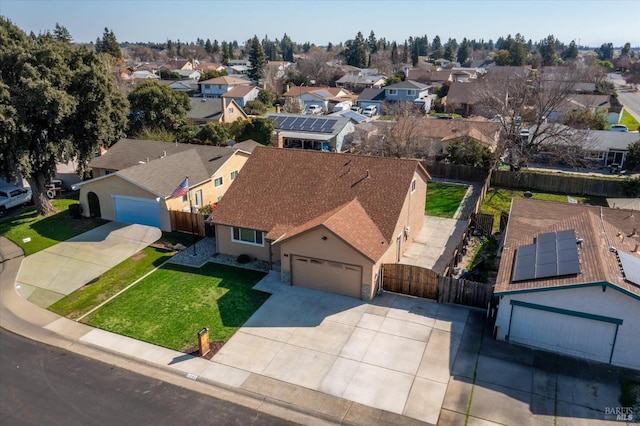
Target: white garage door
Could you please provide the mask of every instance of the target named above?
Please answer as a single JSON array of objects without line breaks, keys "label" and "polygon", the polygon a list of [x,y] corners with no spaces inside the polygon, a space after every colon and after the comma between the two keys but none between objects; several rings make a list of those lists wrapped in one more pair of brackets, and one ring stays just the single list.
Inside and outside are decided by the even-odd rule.
[{"label": "white garage door", "polygon": [[292,255],[292,285],[298,286],[345,295],[358,298],[361,298],[362,267],[307,257]]},{"label": "white garage door", "polygon": [[509,333],[509,341],[552,351],[608,363],[611,357],[618,325],[615,319],[595,316],[587,318],[575,315],[584,315],[578,313],[566,311],[562,313],[555,309],[536,305],[519,306],[514,304],[513,308]]},{"label": "white garage door", "polygon": [[155,200],[151,200],[142,198],[119,195],[113,195],[115,215],[116,221],[128,223],[133,223],[151,226],[161,227],[159,204]]}]

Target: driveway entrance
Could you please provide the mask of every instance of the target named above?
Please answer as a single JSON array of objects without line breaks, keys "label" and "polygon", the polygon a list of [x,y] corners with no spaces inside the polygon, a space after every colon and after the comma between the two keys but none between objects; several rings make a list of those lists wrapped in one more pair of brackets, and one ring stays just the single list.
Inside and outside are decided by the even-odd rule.
[{"label": "driveway entrance", "polygon": [[93,280],[105,272],[157,240],[161,237],[161,232],[158,228],[135,224],[131,225],[117,222],[111,222],[26,257],[16,280],[16,289],[24,298],[41,307],[46,307]]}]

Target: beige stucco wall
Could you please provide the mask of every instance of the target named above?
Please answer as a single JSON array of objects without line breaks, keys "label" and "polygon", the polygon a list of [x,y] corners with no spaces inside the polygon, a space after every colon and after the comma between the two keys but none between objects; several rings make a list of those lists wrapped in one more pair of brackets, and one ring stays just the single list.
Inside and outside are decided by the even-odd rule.
[{"label": "beige stucco wall", "polygon": [[[281,258],[281,269],[283,277],[289,277],[291,272],[291,260],[293,255],[309,257],[353,265],[362,266],[362,287],[363,291],[362,298],[367,301],[371,298],[372,288],[372,268],[373,262],[361,254],[348,244],[323,226],[320,226],[297,236],[280,244]],[[328,237],[324,241],[322,237]]]},{"label": "beige stucco wall", "polygon": [[[115,212],[113,199],[113,195],[122,195],[143,198],[156,201],[156,195],[149,192],[119,177],[118,175],[113,174],[109,176],[95,181],[89,181],[83,184],[80,189],[79,201],[82,206],[83,216],[89,217],[90,213],[87,195],[90,192],[94,192],[98,197],[100,204],[101,218],[108,220],[115,220]],[[171,231],[170,217],[164,200],[160,199],[159,203],[160,211],[161,226],[163,231]]]},{"label": "beige stucco wall", "polygon": [[217,224],[216,227],[216,236],[217,252],[220,253],[234,256],[238,256],[242,254],[265,261],[269,262],[269,250],[270,246],[268,242],[264,241],[264,245],[260,246],[244,243],[232,241],[232,232],[230,226],[221,225]]},{"label": "beige stucco wall", "polygon": [[[401,243],[401,255],[405,251],[419,233],[424,223],[424,216],[427,188],[426,176],[417,172],[413,174],[416,181],[416,190],[412,193],[410,188],[407,189],[403,206],[396,225],[391,243],[393,250],[385,252],[385,263],[396,262],[396,244],[397,236],[402,234]],[[404,231],[407,226],[410,228],[408,237],[405,238]]]},{"label": "beige stucco wall", "polygon": [[[203,206],[214,204],[218,202],[218,197],[222,197],[230,186],[232,182],[230,178],[231,172],[235,171],[239,172],[248,159],[249,154],[242,152],[237,152],[226,161],[216,172],[210,180],[190,188],[190,194],[194,207],[203,207],[195,205],[196,199],[195,193],[202,189],[202,198]],[[168,210],[189,211],[189,201],[183,201],[182,198],[167,199]],[[220,187],[215,187],[215,179],[219,177],[223,177],[223,183]],[[196,184],[194,181],[189,184]]]}]

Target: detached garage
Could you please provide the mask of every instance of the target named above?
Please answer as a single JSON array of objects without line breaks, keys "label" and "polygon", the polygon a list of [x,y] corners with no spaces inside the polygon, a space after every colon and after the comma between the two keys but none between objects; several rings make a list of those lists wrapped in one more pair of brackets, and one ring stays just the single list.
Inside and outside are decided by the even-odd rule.
[{"label": "detached garage", "polygon": [[352,265],[331,261],[301,256],[293,255],[291,266],[292,272],[291,281],[292,285],[340,294],[358,298],[361,298],[362,274],[362,266]]},{"label": "detached garage", "polygon": [[140,224],[161,228],[161,223],[159,203],[155,200],[146,199],[144,198],[121,195],[113,195],[113,199],[115,215],[115,220],[120,222]]}]

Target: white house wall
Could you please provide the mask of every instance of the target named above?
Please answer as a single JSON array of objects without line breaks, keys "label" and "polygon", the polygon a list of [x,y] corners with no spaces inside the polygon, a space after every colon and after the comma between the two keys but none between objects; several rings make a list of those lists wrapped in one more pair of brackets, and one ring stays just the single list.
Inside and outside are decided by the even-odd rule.
[{"label": "white house wall", "polygon": [[632,368],[640,369],[640,300],[636,299],[610,287],[603,292],[602,286],[593,286],[567,289],[557,289],[507,295],[500,298],[496,326],[498,327],[497,340],[504,340],[508,332],[512,309],[511,300],[525,302],[550,307],[619,319],[623,322],[619,325],[611,363],[615,365]]}]

